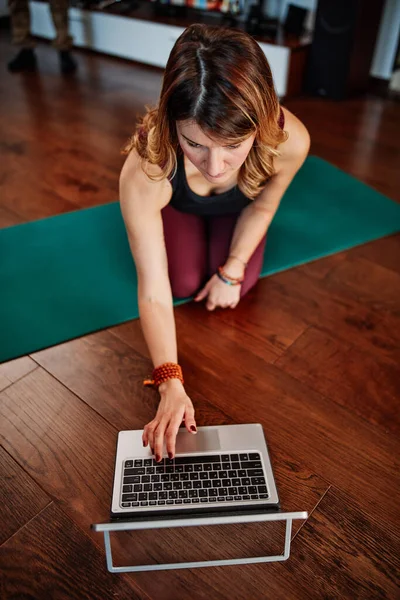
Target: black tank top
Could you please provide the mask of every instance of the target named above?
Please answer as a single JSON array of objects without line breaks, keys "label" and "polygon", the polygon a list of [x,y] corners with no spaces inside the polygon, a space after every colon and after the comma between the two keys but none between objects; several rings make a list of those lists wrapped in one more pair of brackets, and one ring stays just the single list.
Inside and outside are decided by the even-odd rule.
[{"label": "black tank top", "polygon": [[[197,194],[191,190],[187,181],[184,163],[184,156],[182,152],[177,156],[177,171],[174,177],[170,180],[173,188],[173,194],[170,202],[171,206],[181,212],[193,214],[201,216],[210,216],[240,213],[252,200],[246,197],[240,190],[237,185],[223,193],[206,196],[202,196]],[[283,130],[284,124],[284,115],[281,108],[278,124]]]}]

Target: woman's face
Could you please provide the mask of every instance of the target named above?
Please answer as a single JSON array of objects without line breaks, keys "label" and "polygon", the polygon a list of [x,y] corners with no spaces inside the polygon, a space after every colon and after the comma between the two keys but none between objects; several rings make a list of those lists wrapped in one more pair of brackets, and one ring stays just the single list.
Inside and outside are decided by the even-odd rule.
[{"label": "woman's face", "polygon": [[238,171],[245,160],[253,144],[255,137],[255,133],[244,141],[236,145],[231,145],[219,140],[212,139],[203,132],[197,123],[188,120],[186,121],[178,121],[176,125],[179,142],[184,153],[191,162],[202,174],[207,180],[213,183],[222,183],[230,178],[234,172]]}]

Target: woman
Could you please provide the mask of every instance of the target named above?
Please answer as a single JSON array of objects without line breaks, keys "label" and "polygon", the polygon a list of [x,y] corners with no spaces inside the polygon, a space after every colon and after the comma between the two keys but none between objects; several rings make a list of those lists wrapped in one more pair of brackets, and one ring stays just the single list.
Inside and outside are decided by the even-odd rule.
[{"label": "woman", "polygon": [[170,459],[174,457],[177,432],[183,420],[188,431],[197,432],[193,405],[184,388],[181,368],[177,363],[177,347],[172,297],[195,296],[196,301],[206,300],[206,309],[234,307],[256,282],[261,270],[267,231],[285,191],[309,152],[309,138],[306,128],[293,114],[279,106],[269,66],[264,54],[253,38],[241,31],[194,24],[184,31],[172,49],[166,68],[158,107],[147,112],[125,150],[128,155],[121,173],[120,184],[121,207],[138,276],[138,299],[141,324],[154,367],[152,383],[160,391],[160,402],[155,418],[143,428],[143,446],[149,444],[159,462],[162,457],[164,439]]}]

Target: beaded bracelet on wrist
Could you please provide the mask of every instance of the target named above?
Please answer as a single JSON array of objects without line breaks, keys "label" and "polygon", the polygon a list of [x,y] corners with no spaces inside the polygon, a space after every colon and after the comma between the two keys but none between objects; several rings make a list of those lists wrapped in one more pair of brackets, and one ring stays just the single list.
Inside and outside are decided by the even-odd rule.
[{"label": "beaded bracelet on wrist", "polygon": [[148,386],[152,386],[157,389],[160,384],[171,379],[179,379],[183,385],[184,381],[182,371],[182,370],[179,364],[173,363],[164,363],[153,370],[152,375],[153,379],[145,380],[142,385]]},{"label": "beaded bracelet on wrist", "polygon": [[242,283],[244,279],[244,277],[234,277],[230,275],[226,272],[222,266],[218,267],[218,270],[222,276],[226,279],[231,281],[236,282]]},{"label": "beaded bracelet on wrist", "polygon": [[221,280],[230,285],[239,285],[244,281],[243,277],[238,278],[234,277],[232,277],[225,272],[223,268],[223,267],[220,266],[217,271],[217,275]]},{"label": "beaded bracelet on wrist", "polygon": [[227,279],[221,274],[219,270],[217,270],[216,274],[220,280],[224,282],[225,284],[233,286],[240,285],[241,285],[241,281],[233,281],[229,279]]}]

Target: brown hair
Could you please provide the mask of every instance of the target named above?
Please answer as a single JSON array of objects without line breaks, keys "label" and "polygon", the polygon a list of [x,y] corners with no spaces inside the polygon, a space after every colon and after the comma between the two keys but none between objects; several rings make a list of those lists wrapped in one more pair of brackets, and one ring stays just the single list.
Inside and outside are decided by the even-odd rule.
[{"label": "brown hair", "polygon": [[176,130],[176,120],[194,120],[207,135],[225,140],[229,143],[237,143],[256,133],[254,143],[239,172],[238,187],[249,198],[256,198],[273,172],[273,158],[280,154],[276,147],[288,137],[278,124],[280,108],[268,62],[258,43],[248,34],[239,30],[196,24],[187,28],[177,40],[170,54],[164,75],[159,102],[155,108],[146,107],[147,113],[139,120],[135,132],[123,150],[126,155],[134,148],[144,160],[161,167],[163,173],[152,180],[175,176],[177,165],[177,152],[181,151]]}]

